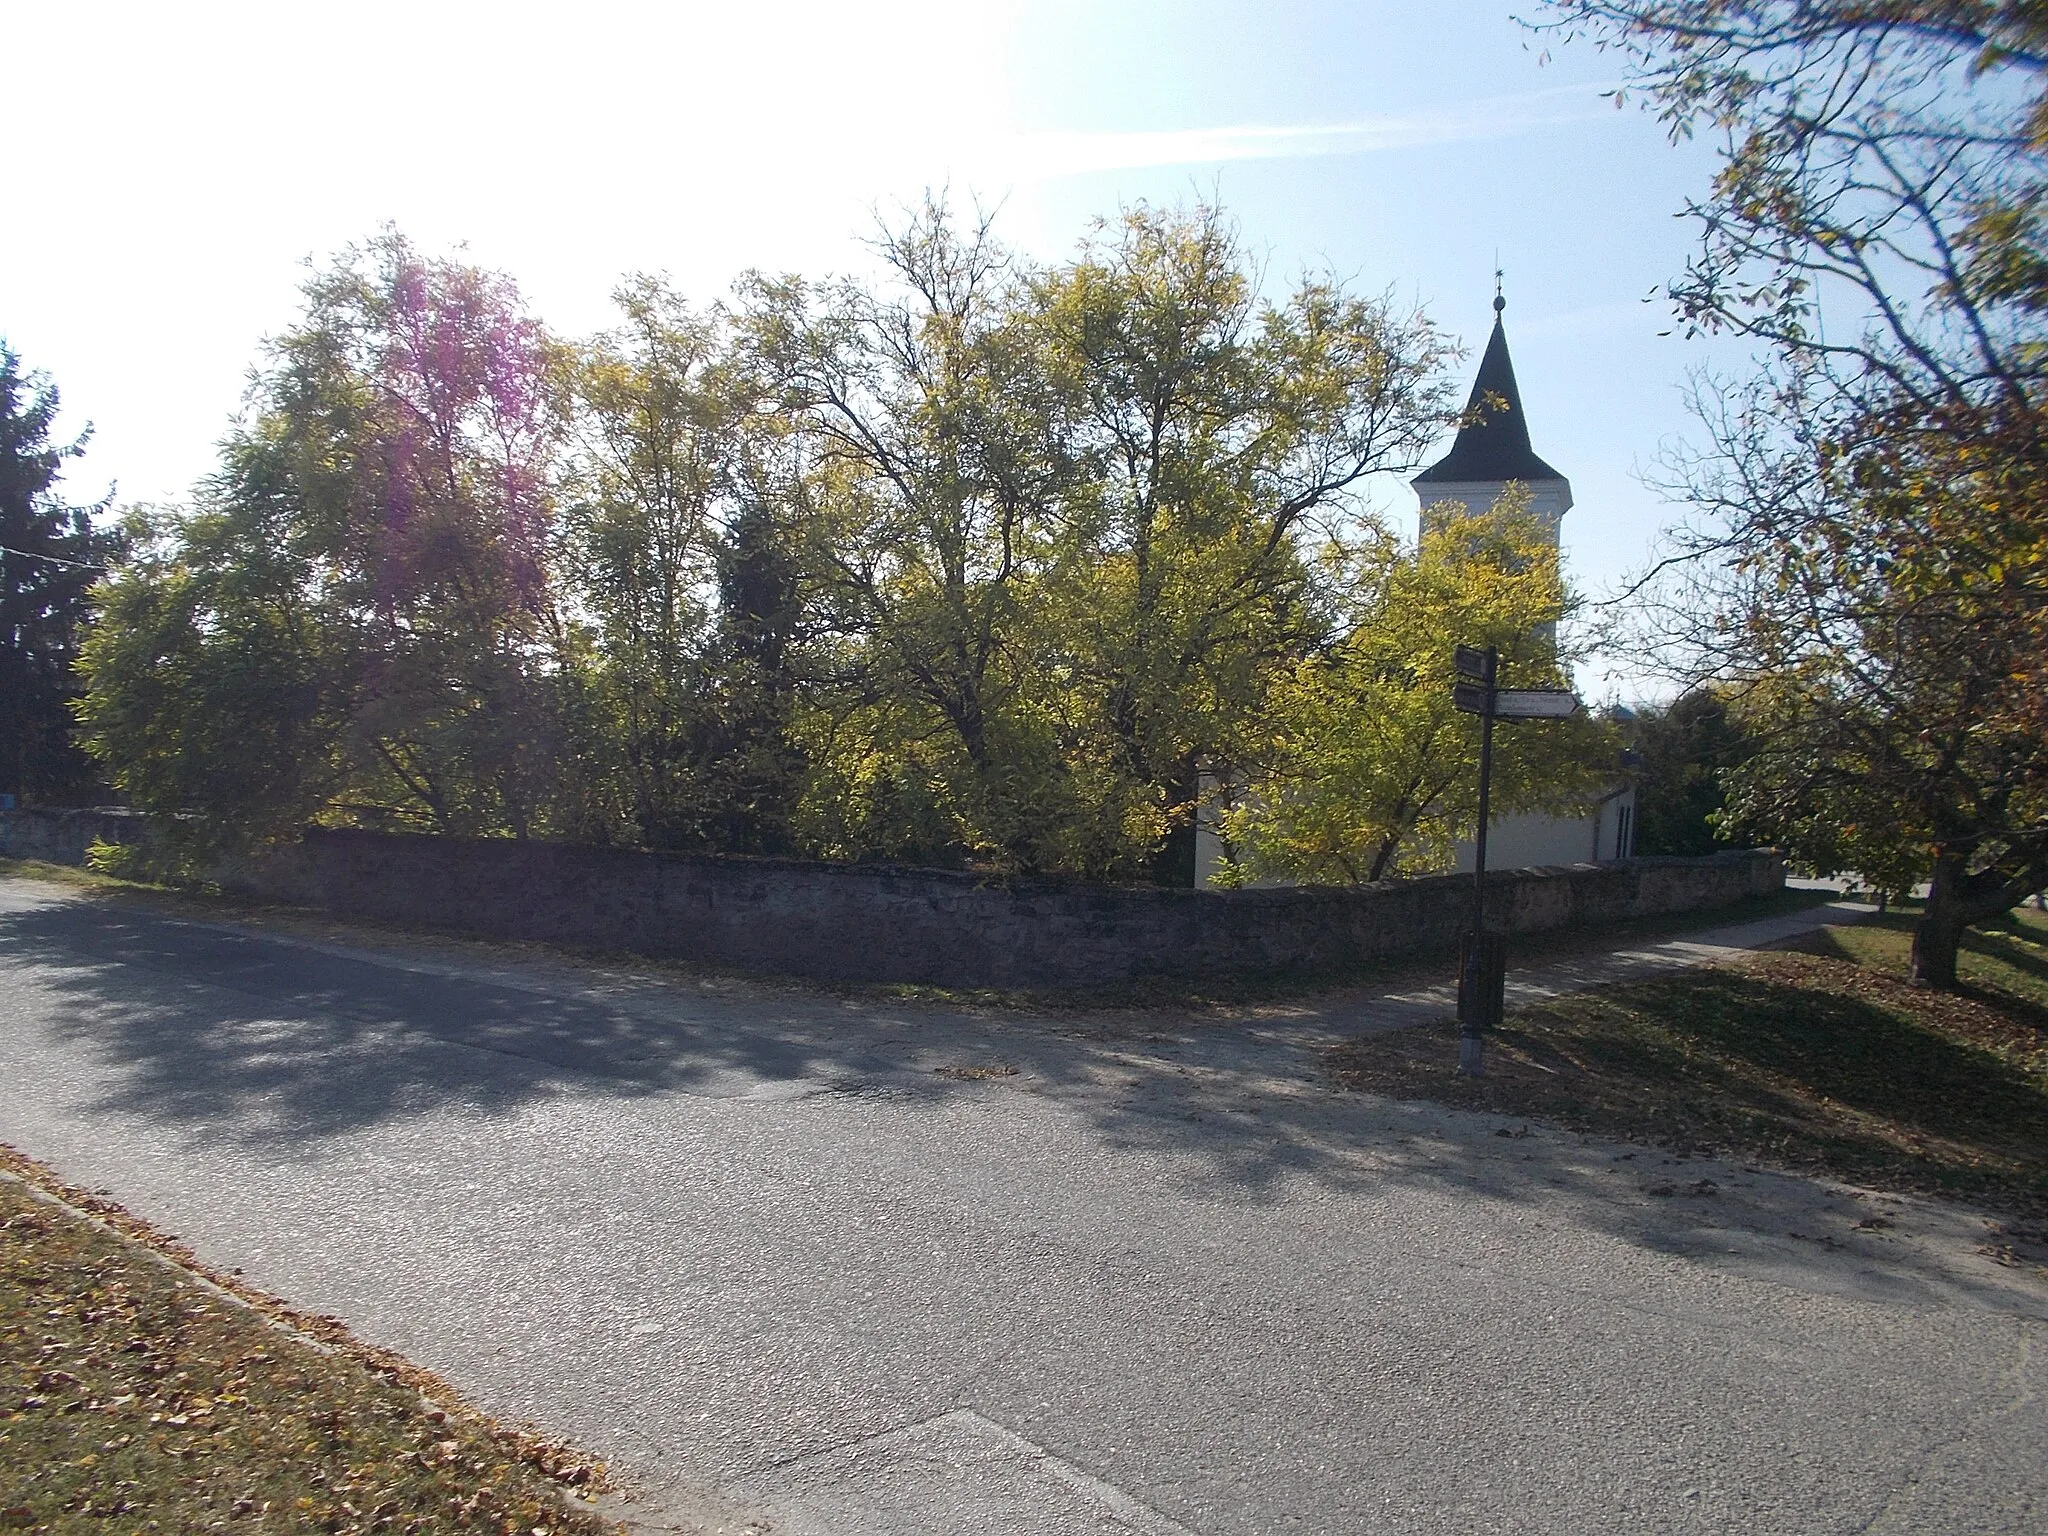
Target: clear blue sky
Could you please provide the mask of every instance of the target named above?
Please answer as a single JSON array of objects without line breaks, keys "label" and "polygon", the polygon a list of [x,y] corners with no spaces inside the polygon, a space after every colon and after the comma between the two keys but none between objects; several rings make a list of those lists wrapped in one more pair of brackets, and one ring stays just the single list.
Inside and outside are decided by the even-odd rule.
[{"label": "clear blue sky", "polygon": [[1009,3],[586,4],[117,5],[74,0],[9,15],[9,88],[20,177],[0,258],[0,333],[63,388],[67,423],[97,428],[71,494],[175,501],[208,466],[262,337],[292,320],[302,265],[393,220],[418,240],[511,272],[550,325],[572,334],[606,323],[608,290],[628,270],[663,270],[706,300],[748,266],[813,273],[861,267],[872,217],[939,183],[1000,203],[1008,238],[1039,257],[1065,253],[1090,219],[1129,201],[1219,194],[1277,280],[1314,265],[1422,304],[1475,351],[1485,340],[1496,255],[1507,271],[1510,336],[1537,450],[1571,477],[1579,506],[1565,521],[1568,559],[1578,584],[1597,594],[1644,560],[1668,509],[1635,478],[1663,441],[1688,432],[1680,386],[1707,353],[1673,335],[1667,307],[1644,301],[1681,265],[1692,237],[1675,212],[1712,174],[1705,148],[1672,148],[1654,121],[1599,98],[1615,66],[1583,44],[1541,55],[1510,13],[1530,0],[1268,0],[1013,0]]}]

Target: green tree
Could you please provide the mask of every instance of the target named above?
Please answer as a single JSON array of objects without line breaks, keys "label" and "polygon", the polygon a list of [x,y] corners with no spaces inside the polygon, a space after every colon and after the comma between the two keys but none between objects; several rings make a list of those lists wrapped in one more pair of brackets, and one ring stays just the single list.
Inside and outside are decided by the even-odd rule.
[{"label": "green tree", "polygon": [[696,312],[659,279],[641,277],[616,293],[625,324],[585,347],[576,373],[577,448],[564,545],[580,608],[595,623],[584,728],[573,743],[595,794],[612,808],[597,814],[646,846],[760,849],[786,843],[786,812],[767,803],[794,800],[792,784],[773,790],[761,779],[770,741],[786,735],[779,720],[794,591],[777,558],[768,482],[780,425],[761,409],[760,391],[722,310]]},{"label": "green tree", "polygon": [[345,791],[343,750],[361,660],[354,631],[322,609],[316,566],[296,528],[290,494],[275,483],[275,459],[247,439],[230,447],[220,473],[200,491],[198,506],[182,517],[133,511],[128,518],[129,554],[97,591],[102,616],[84,644],[78,667],[88,686],[80,707],[82,739],[137,808],[160,813],[197,815],[200,836],[226,847],[291,836]]},{"label": "green tree", "polygon": [[1710,446],[1673,464],[1673,488],[1703,512],[1678,538],[1667,636],[1741,703],[1759,749],[1730,779],[1729,822],[1824,869],[1854,868],[1891,889],[1925,876],[1932,890],[1915,939],[1914,977],[1926,985],[1953,987],[1960,933],[2048,881],[2048,534],[2040,488],[2048,461],[2048,225],[2048,19],[2037,4],[2005,0],[1557,0],[1551,25],[1621,51],[1637,88],[1680,136],[1705,128],[1722,136],[1722,171],[1694,206],[1702,244],[1671,294],[1689,325],[1763,343],[1771,366],[1744,388],[1705,383],[1698,394]]},{"label": "green tree", "polygon": [[67,505],[55,491],[65,463],[83,453],[84,437],[67,444],[50,440],[60,394],[43,375],[22,370],[18,355],[0,341],[0,792],[34,801],[64,803],[93,788],[93,763],[73,740],[69,706],[79,691],[73,671],[77,650],[90,621],[90,589],[103,563],[114,556],[119,541],[94,529],[93,518],[104,508]]},{"label": "green tree", "polygon": [[559,632],[547,565],[552,528],[552,464],[558,433],[557,354],[505,279],[452,261],[424,259],[393,232],[309,280],[303,322],[280,337],[191,520],[158,519],[144,554],[108,582],[105,620],[81,659],[89,687],[80,709],[93,749],[139,806],[160,811],[206,810],[221,838],[281,835],[309,815],[452,832],[527,834],[545,821],[551,790]]},{"label": "green tree", "polygon": [[1450,419],[1445,342],[1421,316],[1352,295],[1331,280],[1307,277],[1281,302],[1266,302],[1231,224],[1214,208],[1169,211],[1140,206],[1097,231],[1076,260],[1044,276],[1036,285],[1052,356],[1076,426],[1072,453],[1087,477],[1064,500],[1056,585],[1056,696],[1075,714],[1102,783],[1114,787],[1107,820],[1122,834],[1122,864],[1142,860],[1164,884],[1194,883],[1194,825],[1203,764],[1234,759],[1272,678],[1320,639],[1314,564],[1304,547],[1357,513],[1367,476],[1412,465]]},{"label": "green tree", "polygon": [[[1459,838],[1470,838],[1476,826],[1480,721],[1453,706],[1453,650],[1459,643],[1497,647],[1504,687],[1567,686],[1553,636],[1569,609],[1554,542],[1527,510],[1526,493],[1514,487],[1491,512],[1432,525],[1413,552],[1384,530],[1351,550],[1333,551],[1347,596],[1341,637],[1281,675],[1270,693],[1245,795],[1221,819],[1234,877],[1278,876],[1314,883],[1349,884],[1445,870]],[[1497,725],[1492,804],[1497,815],[1527,811],[1574,812],[1605,788],[1617,771],[1619,740],[1613,725],[1581,715],[1570,719]]]},{"label": "green tree", "polygon": [[795,721],[805,677],[800,656],[806,628],[803,574],[780,477],[754,479],[755,491],[726,526],[718,551],[719,619],[709,659],[706,694],[709,704],[698,736],[703,786],[703,819],[711,845],[733,852],[789,853],[797,847],[794,821],[808,766]]},{"label": "green tree", "polygon": [[1635,772],[1637,787],[1634,843],[1639,855],[1702,856],[1726,846],[1717,823],[1726,803],[1725,775],[1745,762],[1754,750],[1751,739],[1724,697],[1711,688],[1693,688],[1669,703],[1639,708],[1630,732],[1639,762]]},{"label": "green tree", "polygon": [[1064,473],[1057,397],[1049,387],[1015,262],[982,219],[963,224],[941,200],[933,200],[877,243],[889,277],[885,287],[754,282],[747,296],[747,323],[756,352],[773,372],[809,452],[799,500],[801,557],[830,642],[806,722],[816,777],[809,796],[811,835],[837,855],[983,860],[1026,870],[1060,864],[1063,811],[1057,753],[1025,689],[1034,584],[1044,568],[1053,507]]}]

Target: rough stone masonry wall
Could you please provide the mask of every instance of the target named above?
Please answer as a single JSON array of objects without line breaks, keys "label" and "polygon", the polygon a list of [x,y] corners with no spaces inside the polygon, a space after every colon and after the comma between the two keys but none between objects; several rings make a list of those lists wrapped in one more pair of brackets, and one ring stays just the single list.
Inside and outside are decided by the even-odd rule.
[{"label": "rough stone masonry wall", "polygon": [[[1470,876],[1444,876],[1355,888],[1310,887],[1229,891],[1104,887],[1062,880],[995,880],[925,869],[672,854],[549,843],[311,831],[299,845],[253,865],[217,872],[224,885],[341,914],[493,937],[563,942],[820,979],[922,983],[957,987],[1084,986],[1157,975],[1184,977],[1324,970],[1387,954],[1451,950],[1469,917]],[[1490,921],[1517,933],[1718,907],[1783,889],[1783,861],[1769,852],[1728,852],[1704,858],[1648,858],[1604,865],[1504,872],[1489,877]],[[92,838],[129,842],[147,833],[144,818],[104,813],[0,812],[0,853],[78,863]]]},{"label": "rough stone masonry wall", "polygon": [[47,809],[0,811],[0,856],[76,866],[84,865],[88,848],[96,841],[119,844],[146,842],[151,834],[150,819],[121,808]]}]

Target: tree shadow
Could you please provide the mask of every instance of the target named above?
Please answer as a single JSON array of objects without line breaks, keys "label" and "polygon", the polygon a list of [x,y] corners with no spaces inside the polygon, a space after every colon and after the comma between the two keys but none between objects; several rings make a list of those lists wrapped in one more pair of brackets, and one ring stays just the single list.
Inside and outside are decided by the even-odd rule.
[{"label": "tree shadow", "polygon": [[94,1052],[119,1075],[99,1107],[258,1141],[314,1140],[453,1100],[500,1108],[558,1093],[569,1082],[615,1095],[673,1092],[769,1097],[870,1066],[861,1052],[823,1052],[782,1031],[720,1028],[708,1021],[658,1017],[570,991],[451,973],[444,966],[403,967],[222,925],[166,919],[117,901],[71,900],[0,913],[0,962],[20,975],[33,968],[41,985],[60,1000],[54,1026],[60,1039]]},{"label": "tree shadow", "polygon": [[[1605,1148],[1586,1151],[1572,1136],[1502,1141],[1499,1117],[1333,1091],[1316,1066],[1321,1046],[1288,1028],[1140,1016],[1088,1018],[969,1013],[761,988],[693,991],[686,983],[606,986],[534,965],[484,972],[343,950],[227,925],[173,920],[121,901],[65,898],[0,912],[0,965],[49,999],[33,1015],[65,1051],[99,1067],[82,1113],[137,1118],[203,1142],[239,1142],[265,1155],[319,1160],[336,1138],[451,1107],[501,1115],[558,1097],[688,1095],[776,1104],[805,1099],[866,1101],[916,1113],[973,1097],[1001,1113],[1005,1094],[1040,1093],[1080,1117],[1103,1150],[1140,1152],[1195,1198],[1252,1205],[1281,1202],[1306,1186],[1373,1200],[1419,1195],[1565,1206],[1574,1220],[1660,1252],[1681,1252],[1722,1214],[1617,1199]],[[1913,1058],[1922,1084],[1841,1077],[1841,1089],[1908,1104],[1937,1085],[1982,1084],[1939,1054]],[[1810,1032],[1783,1049],[1823,1058],[1826,1046]],[[1923,1279],[1900,1271],[1900,1294],[1917,1294]]]},{"label": "tree shadow", "polygon": [[[2048,948],[2042,947],[2048,938],[2036,930],[2030,931],[2009,917],[2000,926],[1966,930],[1961,946],[1966,952],[1997,960],[2035,980],[2048,984]],[[2023,999],[2044,1021],[2048,1023],[2048,1010],[2034,999]]]},{"label": "tree shadow", "polygon": [[[1907,1136],[1956,1140],[2007,1153],[2048,1151],[2048,1100],[2022,1070],[1993,1052],[1918,1025],[1877,1003],[1856,997],[1786,986],[1735,971],[1715,970],[1690,974],[1682,984],[1662,983],[1654,1005],[1673,1036],[1688,1042],[1687,1061],[1729,1097],[1765,1099],[1762,1085],[1774,1080],[1792,1086],[1791,1093],[1768,1093],[1771,1109],[1802,1118],[1799,1107],[1816,1101],[1862,1112]],[[1607,1048],[1620,1053],[1628,1048],[1616,1041]]]}]

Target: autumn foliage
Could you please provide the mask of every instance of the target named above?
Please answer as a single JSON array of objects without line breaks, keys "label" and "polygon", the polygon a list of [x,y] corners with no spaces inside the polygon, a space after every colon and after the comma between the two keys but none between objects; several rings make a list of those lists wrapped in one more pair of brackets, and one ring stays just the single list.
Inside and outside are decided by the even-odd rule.
[{"label": "autumn foliage", "polygon": [[[1392,590],[1409,564],[1368,494],[1374,476],[1410,469],[1454,419],[1445,340],[1420,316],[1313,274],[1267,299],[1228,222],[1213,210],[1134,210],[1095,229],[1068,263],[1034,265],[935,201],[883,236],[876,281],[744,278],[725,302],[695,307],[654,277],[621,286],[617,326],[580,344],[549,337],[507,279],[383,236],[311,277],[300,322],[270,344],[249,405],[193,506],[134,515],[129,556],[99,590],[103,618],[84,651],[83,737],[131,800],[220,845],[288,838],[307,823],[875,859],[1192,884],[1195,823],[1216,786],[1315,772],[1308,756],[1380,707],[1376,696],[1306,684],[1390,667],[1436,685],[1451,645],[1499,622],[1517,627],[1530,676],[1560,676],[1551,637],[1567,603],[1552,560],[1486,540],[1439,576],[1490,594],[1414,622]],[[1441,795],[1392,834],[1402,854],[1304,861],[1248,834],[1241,868],[1351,880],[1440,863],[1466,801]],[[1547,787],[1508,776],[1504,807],[1588,785],[1614,746],[1579,732]],[[1448,750],[1458,734],[1417,722],[1416,751]]]}]

